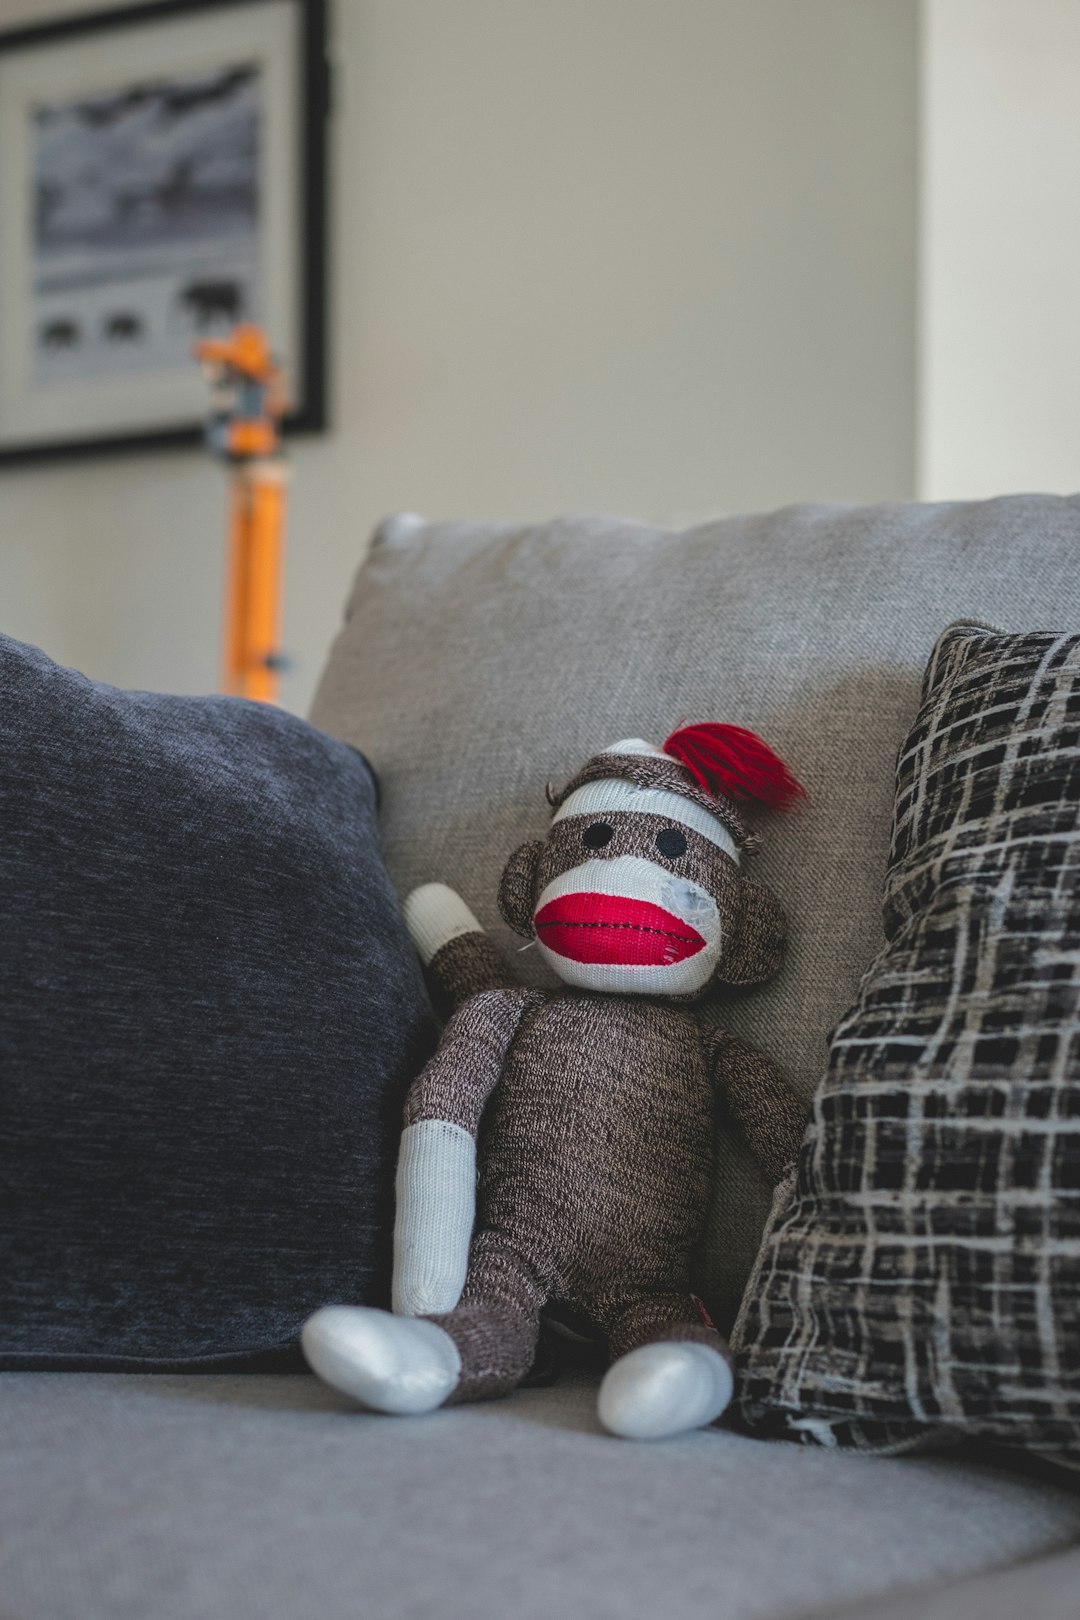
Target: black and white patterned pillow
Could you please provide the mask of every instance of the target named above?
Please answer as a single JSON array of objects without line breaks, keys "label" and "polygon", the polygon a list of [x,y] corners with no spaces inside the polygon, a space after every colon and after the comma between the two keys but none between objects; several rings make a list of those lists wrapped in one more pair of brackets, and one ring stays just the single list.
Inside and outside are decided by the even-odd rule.
[{"label": "black and white patterned pillow", "polygon": [[884,896],[886,947],[865,976],[855,1005],[836,1027],[793,1186],[778,1200],[736,1332],[742,1418],[757,1430],[828,1444],[893,1449],[919,1443],[943,1426],[1080,1461],[1080,635],[1004,634],[956,624],[941,636],[926,673],[921,709],[899,756],[894,828]]}]

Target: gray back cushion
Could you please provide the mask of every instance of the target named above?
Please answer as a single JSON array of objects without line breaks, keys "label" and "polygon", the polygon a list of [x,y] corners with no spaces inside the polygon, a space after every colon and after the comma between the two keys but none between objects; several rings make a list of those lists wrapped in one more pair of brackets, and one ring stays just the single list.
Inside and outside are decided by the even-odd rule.
[{"label": "gray back cushion", "polygon": [[[384,787],[384,848],[399,890],[437,878],[456,886],[511,954],[522,944],[500,925],[495,901],[501,864],[519,841],[546,831],[545,782],[561,783],[597,749],[632,734],[660,742],[681,719],[731,721],[759,731],[806,783],[809,807],[769,823],[752,869],[778,892],[790,916],[788,962],[772,984],[717,1009],[727,1026],[770,1051],[809,1099],[824,1065],[826,1033],[843,1013],[881,943],[881,889],[890,831],[895,755],[918,707],[921,676],[937,636],[952,619],[978,620],[1009,631],[1080,628],[1080,497],[1017,496],[982,503],[791,507],[772,514],[727,519],[678,533],[607,519],[570,519],[531,527],[395,518],[384,524],[361,571],[313,708],[314,723],[362,749],[373,761]],[[728,1320],[750,1269],[769,1194],[741,1146],[720,1126],[716,1196],[702,1260],[701,1286],[722,1319]],[[529,982],[543,981],[534,950],[513,956]]]}]

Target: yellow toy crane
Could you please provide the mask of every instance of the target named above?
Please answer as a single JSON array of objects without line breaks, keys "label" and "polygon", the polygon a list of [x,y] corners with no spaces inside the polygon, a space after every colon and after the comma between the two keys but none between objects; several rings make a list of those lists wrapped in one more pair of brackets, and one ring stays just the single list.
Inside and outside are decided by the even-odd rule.
[{"label": "yellow toy crane", "polygon": [[198,341],[194,351],[213,387],[212,412],[206,435],[208,445],[231,465],[230,530],[223,684],[225,693],[265,702],[276,702],[282,658],[280,647],[282,580],[287,472],[281,441],[281,420],[287,404],[283,373],[271,355],[266,336],[258,326],[241,323],[228,338]]}]

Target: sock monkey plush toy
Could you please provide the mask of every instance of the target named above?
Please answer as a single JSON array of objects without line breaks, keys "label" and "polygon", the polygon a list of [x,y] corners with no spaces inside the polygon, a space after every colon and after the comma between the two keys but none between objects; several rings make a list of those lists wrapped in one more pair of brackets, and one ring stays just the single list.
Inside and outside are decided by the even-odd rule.
[{"label": "sock monkey plush toy", "polygon": [[713,986],[749,986],[769,979],[781,961],[786,924],[778,901],[740,863],[756,844],[735,802],[747,799],[782,809],[803,792],[782,763],[755,734],[728,725],[681,728],[659,749],[633,738],[595,755],[557,796],[547,840],[527,843],[511,856],[500,881],[499,906],[506,923],[536,944],[562,984],[546,991],[516,987],[464,902],[442,884],[425,885],[405,902],[410,931],[435,980],[458,1002],[435,1055],[409,1091],[398,1167],[393,1314],[365,1307],[326,1306],[306,1323],[301,1340],[309,1363],[328,1383],[377,1411],[406,1414],[507,1393],[529,1372],[545,1305],[567,1306],[606,1337],[611,1363],[599,1391],[599,1417],[608,1431],[630,1438],[659,1438],[713,1421],[731,1399],[732,1379],[725,1343],[690,1292],[690,1259],[707,1214],[711,1188],[714,1096],[718,1092],[768,1178],[776,1182],[799,1148],[806,1112],[765,1056],[698,1018],[697,1004]]}]

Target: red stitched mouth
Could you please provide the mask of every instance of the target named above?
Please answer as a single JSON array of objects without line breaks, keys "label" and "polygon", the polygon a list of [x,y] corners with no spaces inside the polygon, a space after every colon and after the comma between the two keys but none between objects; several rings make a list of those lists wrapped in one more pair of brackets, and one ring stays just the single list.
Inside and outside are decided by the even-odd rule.
[{"label": "red stitched mouth", "polygon": [[577,962],[628,965],[667,965],[678,963],[705,948],[705,938],[676,915],[650,902],[582,891],[552,899],[535,914],[533,921],[538,937],[550,951]]}]

